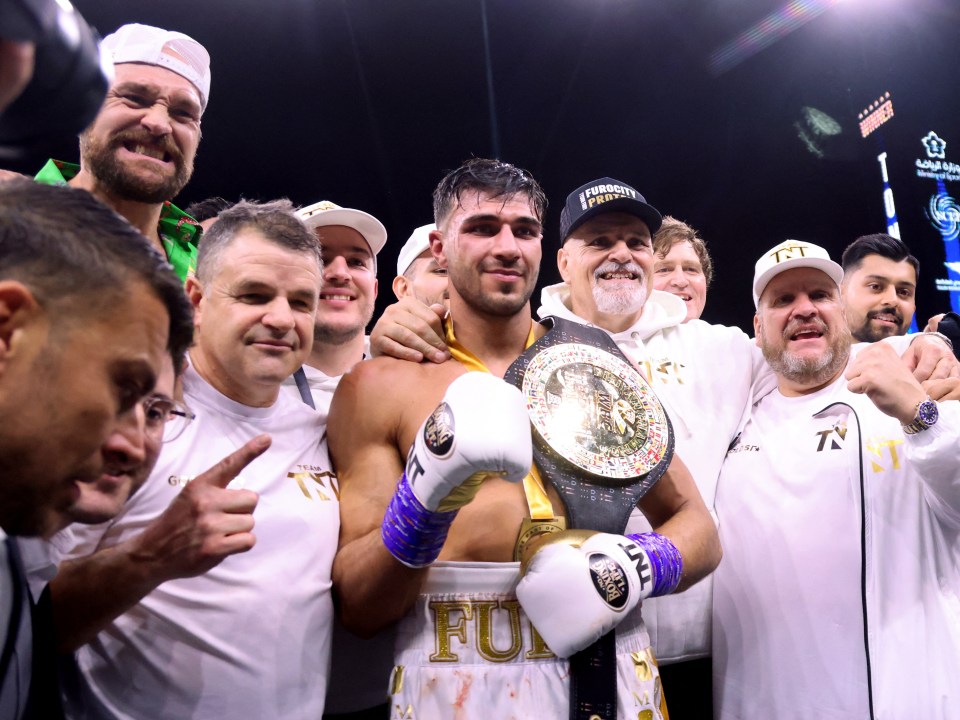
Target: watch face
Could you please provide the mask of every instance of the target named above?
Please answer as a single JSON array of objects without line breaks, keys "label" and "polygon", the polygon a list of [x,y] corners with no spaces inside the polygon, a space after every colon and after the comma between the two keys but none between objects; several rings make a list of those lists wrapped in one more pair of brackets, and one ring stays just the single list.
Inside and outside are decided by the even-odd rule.
[{"label": "watch face", "polygon": [[917,419],[928,427],[933,425],[937,422],[939,415],[938,407],[935,401],[927,399],[918,406]]}]

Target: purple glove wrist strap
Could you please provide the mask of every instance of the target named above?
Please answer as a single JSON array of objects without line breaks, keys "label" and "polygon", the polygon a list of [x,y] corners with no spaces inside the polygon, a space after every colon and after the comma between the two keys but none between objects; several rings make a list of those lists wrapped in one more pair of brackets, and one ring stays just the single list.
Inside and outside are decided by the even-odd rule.
[{"label": "purple glove wrist strap", "polygon": [[681,579],[683,563],[682,556],[674,544],[666,537],[657,533],[651,533],[633,534],[626,536],[632,540],[646,552],[651,562],[654,586],[650,596],[655,597],[672,593],[678,585]]},{"label": "purple glove wrist strap", "polygon": [[395,493],[386,511],[381,530],[382,540],[388,551],[401,563],[412,568],[419,568],[428,566],[436,560],[444,544],[450,525],[457,514],[457,510],[446,512],[436,512],[426,509],[416,497],[404,472],[399,482]]}]

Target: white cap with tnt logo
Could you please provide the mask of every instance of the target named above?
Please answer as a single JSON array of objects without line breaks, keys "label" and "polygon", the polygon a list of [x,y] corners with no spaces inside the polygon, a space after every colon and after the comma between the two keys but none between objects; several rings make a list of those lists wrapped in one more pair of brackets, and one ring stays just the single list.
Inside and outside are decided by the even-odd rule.
[{"label": "white cap with tnt logo", "polygon": [[765,253],[761,257],[756,263],[753,285],[753,298],[756,307],[765,288],[772,278],[786,270],[802,267],[814,268],[824,272],[839,285],[843,278],[842,266],[831,260],[828,251],[816,244],[795,240],[786,240]]},{"label": "white cap with tnt logo", "polygon": [[299,209],[297,215],[310,231],[325,226],[345,226],[353,229],[361,235],[369,246],[376,264],[376,256],[387,242],[387,233],[383,224],[375,217],[365,212],[355,209],[342,207],[330,201],[324,200]]},{"label": "white cap with tnt logo", "polygon": [[125,63],[139,63],[160,66],[184,77],[198,89],[201,103],[201,111],[205,110],[209,95],[211,78],[209,54],[202,45],[185,34],[140,24],[128,24],[122,26],[101,41],[101,47],[112,60],[115,65]]}]

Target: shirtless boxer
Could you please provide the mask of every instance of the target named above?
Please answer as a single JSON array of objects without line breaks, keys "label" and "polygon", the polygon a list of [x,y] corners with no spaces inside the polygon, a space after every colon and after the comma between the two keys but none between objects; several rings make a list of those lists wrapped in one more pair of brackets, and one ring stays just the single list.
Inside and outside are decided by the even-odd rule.
[{"label": "shirtless boxer", "polygon": [[[333,402],[328,427],[330,448],[341,484],[341,540],[333,571],[343,622],[355,632],[369,634],[400,620],[395,670],[391,685],[393,712],[398,717],[485,717],[513,714],[564,718],[570,703],[567,658],[617,626],[619,715],[662,717],[657,670],[639,612],[629,612],[646,595],[684,589],[711,571],[721,556],[715,527],[686,468],[676,457],[665,474],[640,503],[656,532],[636,538],[596,533],[578,548],[573,532],[556,533],[531,556],[522,582],[518,563],[512,562],[521,524],[529,515],[530,482],[520,483],[531,463],[530,429],[524,401],[517,390],[495,379],[547,328],[532,322],[529,301],[539,272],[544,195],[530,175],[502,162],[475,159],[449,174],[435,191],[436,232],[430,237],[434,255],[448,273],[451,305],[446,337],[457,362],[416,364],[384,357],[358,365],[343,378]],[[601,552],[617,560],[626,575],[628,602],[618,611],[606,606],[590,578],[586,552]],[[639,553],[655,567],[652,579],[629,558]],[[546,497],[558,515],[564,514],[559,496],[548,485]]]}]

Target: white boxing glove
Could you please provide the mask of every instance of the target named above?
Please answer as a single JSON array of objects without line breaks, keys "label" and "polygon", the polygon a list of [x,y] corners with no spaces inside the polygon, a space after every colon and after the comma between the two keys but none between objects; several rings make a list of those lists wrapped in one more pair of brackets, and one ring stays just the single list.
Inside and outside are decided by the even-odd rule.
[{"label": "white boxing glove", "polygon": [[646,596],[669,593],[676,587],[682,568],[679,553],[670,541],[652,532],[636,537],[577,530],[552,534],[523,564],[523,574],[516,591],[519,602],[539,634],[558,657],[567,658],[592,644],[617,626]]},{"label": "white boxing glove", "polygon": [[442,512],[458,509],[472,500],[485,477],[498,476],[514,482],[521,480],[530,470],[532,463],[532,444],[530,423],[524,398],[516,387],[493,375],[482,372],[468,372],[454,380],[447,389],[443,400],[420,427],[408,456],[405,474],[417,499],[429,510]]},{"label": "white boxing glove", "polygon": [[517,388],[488,373],[468,372],[451,382],[442,401],[421,426],[408,455],[406,468],[384,518],[381,535],[387,550],[408,567],[423,567],[432,563],[440,552],[448,530],[459,508],[471,501],[487,477],[496,476],[515,482],[521,480],[530,470],[532,459],[531,429],[523,396]]}]

